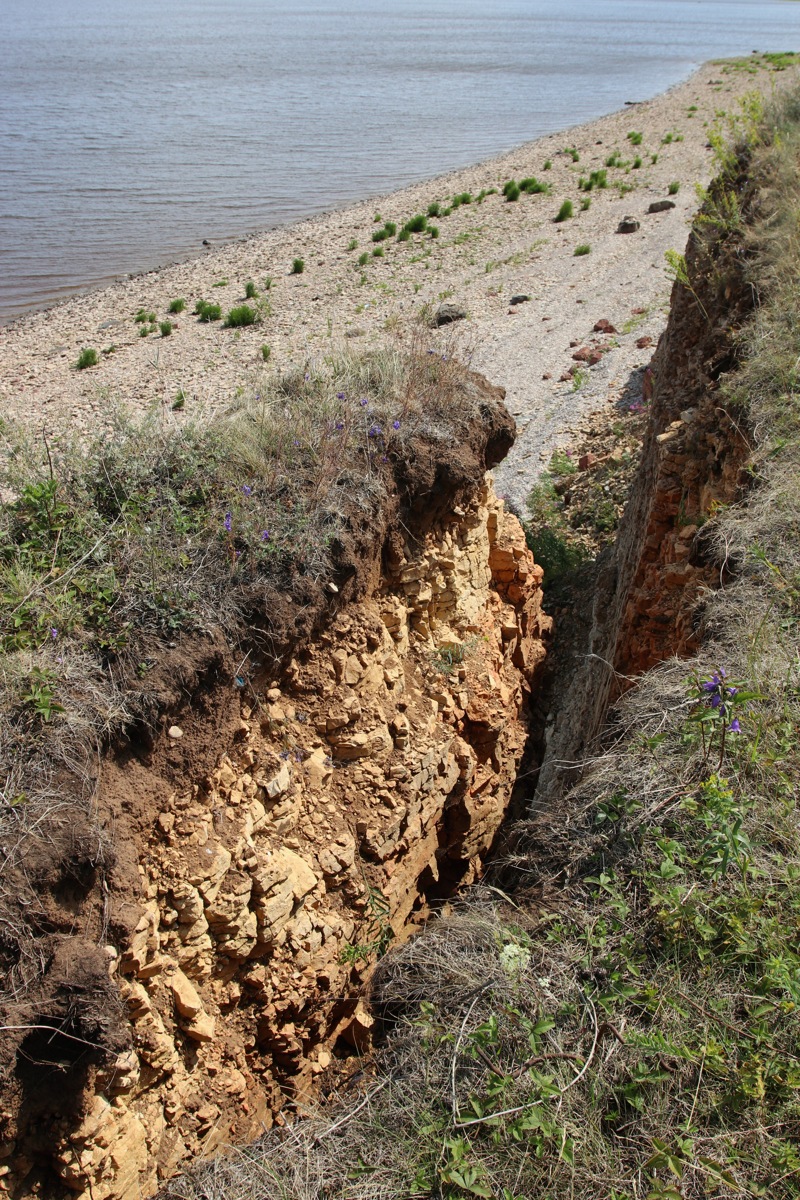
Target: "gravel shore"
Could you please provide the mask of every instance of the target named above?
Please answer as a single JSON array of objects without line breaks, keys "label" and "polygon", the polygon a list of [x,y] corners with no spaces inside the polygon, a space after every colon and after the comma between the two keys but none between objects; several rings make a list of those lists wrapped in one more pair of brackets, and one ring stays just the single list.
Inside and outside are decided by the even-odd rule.
[{"label": "gravel shore", "polygon": [[[592,412],[610,403],[634,403],[641,392],[641,375],[664,324],[670,288],[664,252],[683,249],[697,202],[695,184],[706,185],[714,171],[708,131],[718,111],[736,112],[741,95],[756,88],[765,94],[797,80],[797,68],[776,72],[755,55],[746,65],[708,63],[684,83],[657,97],[585,125],[537,140],[487,162],[297,224],[210,249],[202,257],[122,281],[0,327],[0,400],[3,416],[37,428],[92,434],[111,428],[111,413],[121,406],[133,412],[158,411],[167,421],[184,421],[258,387],[262,374],[399,338],[423,337],[424,345],[462,354],[492,381],[504,387],[520,433],[512,452],[496,473],[499,488],[517,508],[555,447],[568,441]],[[245,301],[245,284],[252,279],[267,307],[259,324],[238,330],[199,321],[192,311],[200,298],[220,305],[222,313]],[[371,240],[386,220],[401,226],[437,200],[443,209],[465,191],[474,199],[431,221],[440,234],[412,233],[405,242]],[[550,185],[550,194],[525,194],[511,204],[501,193],[505,181],[533,176]],[[175,324],[171,334],[142,336],[134,316],[141,308]],[[442,303],[457,305],[467,317],[436,332],[426,324]],[[579,181],[602,169],[607,173],[607,188],[579,191]],[[98,351],[99,365],[80,371],[74,365],[85,347]],[[585,346],[603,351],[598,363],[576,363],[572,355]],[[574,216],[557,223],[553,219],[565,199],[573,203]],[[169,318],[169,303],[184,298],[187,310]],[[616,232],[628,215],[639,225],[632,233]],[[665,199],[675,206],[651,215],[649,205]],[[599,321],[610,322],[615,332],[594,333]],[[303,258],[303,272],[291,274],[295,258]],[[185,398],[182,410],[172,409],[179,394]],[[606,165],[615,151],[622,165]]]}]

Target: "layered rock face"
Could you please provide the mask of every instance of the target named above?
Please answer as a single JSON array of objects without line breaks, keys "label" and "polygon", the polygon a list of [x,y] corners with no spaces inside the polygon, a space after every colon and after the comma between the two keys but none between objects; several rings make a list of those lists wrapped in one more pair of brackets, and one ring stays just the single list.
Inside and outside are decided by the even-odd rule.
[{"label": "layered rock face", "polygon": [[590,619],[583,630],[584,644],[576,650],[582,663],[568,690],[561,684],[565,700],[552,715],[537,793],[551,804],[574,775],[573,768],[593,749],[610,707],[634,677],[672,655],[687,656],[696,651],[701,635],[703,593],[724,583],[727,567],[712,552],[703,530],[720,506],[733,502],[748,482],[744,468],[751,450],[746,431],[724,400],[721,383],[737,362],[737,331],[753,306],[753,293],[746,281],[742,250],[737,237],[724,241],[692,232],[687,249],[688,284],[674,284],[669,321],[652,362],[653,390],[650,418],[637,475],[623,515],[616,544],[598,561]]},{"label": "layered rock face", "polygon": [[215,769],[166,794],[139,855],[142,902],[127,946],[106,951],[132,1031],[130,1047],[93,1080],[83,1120],[66,1128],[53,1156],[57,1174],[66,1187],[85,1200],[126,1200],[148,1194],[183,1161],[228,1142],[251,1139],[271,1124],[289,1098],[301,1098],[344,1045],[361,1051],[368,1043],[370,1018],[357,996],[379,952],[426,910],[427,901],[475,878],[506,811],[527,737],[526,706],[551,626],[541,607],[541,569],[534,564],[517,519],[507,513],[487,482],[471,504],[431,527],[420,544],[394,536],[378,583],[361,603],[344,607],[313,643],[300,646],[280,678],[254,680],[240,691],[240,716],[230,745],[220,746]]}]

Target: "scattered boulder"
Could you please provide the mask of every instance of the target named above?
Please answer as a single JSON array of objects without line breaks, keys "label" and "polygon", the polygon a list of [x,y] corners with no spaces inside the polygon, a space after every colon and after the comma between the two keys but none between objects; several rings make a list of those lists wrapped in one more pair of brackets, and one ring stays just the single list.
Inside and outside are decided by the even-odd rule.
[{"label": "scattered boulder", "polygon": [[651,203],[648,208],[648,214],[654,214],[674,209],[676,206],[674,201],[667,199],[663,199]]},{"label": "scattered boulder", "polygon": [[637,339],[635,343],[638,349],[643,349],[653,345],[654,339],[648,335],[644,335]]},{"label": "scattered boulder", "polygon": [[611,322],[604,318],[602,318],[596,322],[593,328],[594,332],[604,333],[610,335],[616,334],[618,332]]},{"label": "scattered boulder", "polygon": [[510,302],[512,306],[518,305],[530,301],[530,295],[526,294],[516,294],[511,297]]},{"label": "scattered boulder", "polygon": [[580,456],[578,463],[579,470],[583,471],[591,469],[597,461],[597,456],[590,452]]},{"label": "scattered boulder", "polygon": [[433,326],[439,327],[467,318],[467,313],[465,309],[455,304],[443,304],[438,308],[433,317],[432,322]]},{"label": "scattered boulder", "polygon": [[584,346],[573,353],[572,358],[576,361],[585,363],[591,366],[595,365],[600,362],[603,356],[602,350],[598,347],[588,346]]},{"label": "scattered boulder", "polygon": [[625,234],[634,233],[640,229],[640,222],[634,217],[630,215],[625,215],[620,222],[617,228],[617,233]]}]

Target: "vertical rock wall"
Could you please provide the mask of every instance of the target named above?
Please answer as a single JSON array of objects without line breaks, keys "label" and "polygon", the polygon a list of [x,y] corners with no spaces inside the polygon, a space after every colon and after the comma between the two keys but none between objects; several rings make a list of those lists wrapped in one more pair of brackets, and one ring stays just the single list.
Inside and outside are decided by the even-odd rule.
[{"label": "vertical rock wall", "polygon": [[106,952],[130,1025],[131,1041],[115,1064],[95,1077],[82,1122],[65,1129],[53,1157],[58,1176],[80,1200],[138,1200],[187,1159],[256,1136],[276,1118],[287,1099],[302,1097],[343,1047],[366,1048],[371,1020],[357,996],[379,952],[426,910],[427,901],[475,878],[507,809],[526,739],[526,703],[551,625],[541,608],[541,569],[534,564],[519,524],[486,483],[473,502],[432,527],[421,544],[395,536],[378,586],[362,603],[345,608],[311,645],[299,646],[283,677],[263,681],[263,703],[244,693],[232,744],[220,746],[216,767],[168,793],[138,854],[142,901],[129,944]]},{"label": "vertical rock wall", "polygon": [[573,769],[591,749],[606,719],[609,707],[635,676],[672,655],[689,656],[697,647],[701,630],[703,593],[724,583],[726,565],[711,557],[702,529],[720,505],[731,503],[747,482],[743,468],[751,451],[746,431],[722,400],[721,380],[736,364],[736,332],[753,307],[753,291],[747,286],[740,234],[727,240],[692,233],[687,250],[688,284],[674,284],[669,322],[653,360],[654,392],[639,470],[624,512],[616,544],[598,562],[591,619],[585,631],[581,668],[560,692],[566,698],[552,715],[537,795],[551,805],[574,773]]}]

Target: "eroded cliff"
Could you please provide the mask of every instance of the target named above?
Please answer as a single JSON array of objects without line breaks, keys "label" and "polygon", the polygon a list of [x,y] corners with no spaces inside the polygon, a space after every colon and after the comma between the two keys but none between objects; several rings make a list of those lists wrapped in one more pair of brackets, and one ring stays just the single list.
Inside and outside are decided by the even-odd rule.
[{"label": "eroded cliff", "polygon": [[[188,1159],[258,1135],[331,1068],[368,1045],[371,1018],[358,998],[378,954],[426,913],[428,902],[475,878],[507,810],[527,738],[527,708],[551,626],[541,607],[541,579],[517,519],[508,513],[483,473],[491,441],[507,420],[493,394],[471,484],[461,469],[454,487],[431,459],[420,476],[435,488],[429,502],[409,488],[401,520],[361,563],[360,582],[341,603],[333,586],[330,612],[273,667],[252,661],[194,672],[183,704],[174,705],[155,738],[143,729],[106,759],[99,778],[98,812],[111,851],[71,906],[78,929],[54,940],[84,962],[84,977],[67,961],[38,1022],[45,1032],[22,1036],[6,1114],[6,1173],[1,1185],[18,1195],[71,1193],[86,1200],[145,1196]],[[92,1003],[99,1014],[93,1026],[79,1009]]]}]

